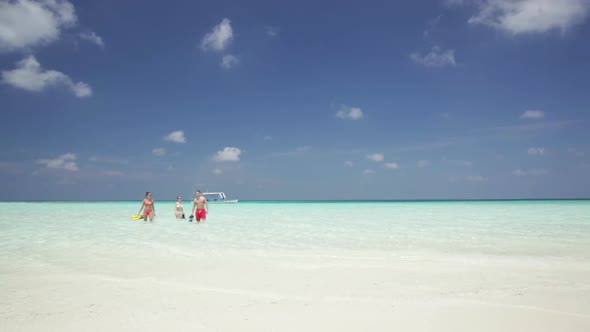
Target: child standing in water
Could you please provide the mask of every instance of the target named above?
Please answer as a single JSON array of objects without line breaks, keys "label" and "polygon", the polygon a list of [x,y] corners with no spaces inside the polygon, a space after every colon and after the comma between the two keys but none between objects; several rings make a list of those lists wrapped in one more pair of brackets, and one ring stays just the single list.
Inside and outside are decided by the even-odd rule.
[{"label": "child standing in water", "polygon": [[177,199],[177,201],[175,205],[175,215],[177,219],[185,219],[184,211],[183,210],[183,206],[182,197],[178,196]]}]

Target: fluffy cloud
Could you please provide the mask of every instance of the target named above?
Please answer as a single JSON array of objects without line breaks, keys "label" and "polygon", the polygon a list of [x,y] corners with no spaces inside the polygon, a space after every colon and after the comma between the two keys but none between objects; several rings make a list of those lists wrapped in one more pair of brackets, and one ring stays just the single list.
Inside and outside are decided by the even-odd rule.
[{"label": "fluffy cloud", "polygon": [[363,172],[363,174],[374,174],[375,172],[374,170],[370,169],[365,169]]},{"label": "fluffy cloud", "polygon": [[354,163],[350,161],[345,161],[344,164],[346,167],[353,167],[354,165]]},{"label": "fluffy cloud", "polygon": [[213,160],[219,162],[236,162],[240,160],[241,151],[239,148],[235,147],[225,147],[223,150],[219,151],[213,156]]},{"label": "fluffy cloud", "polygon": [[224,18],[220,24],[214,27],[212,31],[204,36],[201,42],[201,48],[206,51],[211,50],[220,51],[225,49],[229,44],[233,38],[233,31],[229,19]]},{"label": "fluffy cloud", "polygon": [[442,50],[439,46],[434,46],[431,51],[427,55],[423,55],[419,53],[413,53],[409,56],[411,60],[418,64],[428,67],[436,67],[438,68],[448,66],[456,66],[455,55],[454,50],[451,49],[447,50]]},{"label": "fluffy cloud", "polygon": [[66,82],[67,84],[75,95],[80,98],[85,97],[91,96],[92,94],[92,88],[86,83],[82,82],[78,82],[74,84],[71,83],[71,79],[70,81],[68,77],[68,82]]},{"label": "fluffy cloud", "polygon": [[277,37],[279,33],[279,29],[275,27],[269,27],[271,26],[267,27],[266,28],[265,30],[267,35],[272,38]]},{"label": "fluffy cloud", "polygon": [[352,107],[350,108],[346,107],[342,107],[336,114],[336,118],[337,117],[341,119],[360,120],[364,117],[363,111],[360,108],[356,107]]},{"label": "fluffy cloud", "polygon": [[445,5],[450,6],[455,6],[464,4],[466,0],[445,0],[444,3]]},{"label": "fluffy cloud", "polygon": [[164,137],[164,140],[173,142],[178,143],[186,143],[186,139],[184,135],[184,131],[180,130],[178,131],[174,131]]},{"label": "fluffy cloud", "polygon": [[37,160],[37,163],[45,165],[49,168],[58,169],[64,169],[70,171],[78,171],[78,166],[75,162],[77,158],[75,154],[71,153],[66,153],[54,159],[41,159]]},{"label": "fluffy cloud", "polygon": [[228,70],[239,63],[239,59],[236,57],[232,55],[226,55],[224,56],[223,56],[220,63],[222,68]]},{"label": "fluffy cloud", "polygon": [[446,162],[452,165],[459,166],[470,167],[472,166],[472,162],[467,160],[446,160]]},{"label": "fluffy cloud", "polygon": [[424,168],[427,167],[431,164],[431,161],[429,160],[420,160],[417,162],[417,166],[420,168]]},{"label": "fluffy cloud", "polygon": [[158,157],[167,155],[166,154],[166,150],[163,148],[154,148],[152,151],[152,155]]},{"label": "fluffy cloud", "polygon": [[367,155],[367,156],[368,159],[373,161],[380,162],[384,160],[384,155],[381,153],[376,153]]},{"label": "fluffy cloud", "polygon": [[79,34],[79,37],[84,40],[88,41],[97,45],[98,46],[102,49],[104,49],[105,45],[103,39],[98,35],[94,32],[85,32]]},{"label": "fluffy cloud", "polygon": [[77,20],[74,7],[70,2],[63,0],[42,0],[38,1],[24,0],[16,1],[0,1],[0,52],[8,52],[28,49],[35,46],[47,44],[58,39],[62,29],[70,27],[76,24]]},{"label": "fluffy cloud", "polygon": [[78,98],[87,97],[92,95],[92,90],[90,86],[83,82],[74,83],[70,77],[58,71],[52,70],[46,70],[42,68],[40,64],[34,56],[30,56],[23,59],[17,63],[17,69],[2,71],[2,83],[11,85],[15,87],[35,92],[40,92],[51,86],[67,86]]},{"label": "fluffy cloud", "polygon": [[537,155],[541,156],[545,154],[545,149],[541,147],[532,147],[528,149],[528,154],[531,155]]},{"label": "fluffy cloud", "polygon": [[587,16],[590,6],[590,2],[586,0],[487,0],[480,3],[479,13],[469,19],[469,23],[483,25],[515,35],[527,33],[541,33],[556,29],[564,32],[574,25],[583,23]]},{"label": "fluffy cloud", "polygon": [[478,175],[471,175],[466,177],[465,176],[465,180],[471,182],[479,182],[486,181],[486,178],[482,176]]},{"label": "fluffy cloud", "polygon": [[517,169],[512,172],[513,175],[522,176],[539,176],[544,175],[548,173],[547,170],[541,169],[531,169],[525,170],[521,169]]},{"label": "fluffy cloud", "polygon": [[222,170],[217,168],[218,169],[214,169],[213,168],[212,173],[216,175],[220,175],[224,172]]},{"label": "fluffy cloud", "polygon": [[569,148],[568,151],[569,152],[574,154],[579,157],[581,157],[585,156],[585,152],[574,148]]},{"label": "fluffy cloud", "polygon": [[398,169],[399,167],[397,163],[393,162],[391,163],[386,163],[385,166],[386,168],[391,169]]},{"label": "fluffy cloud", "polygon": [[542,111],[538,110],[527,110],[519,117],[522,119],[539,119],[544,117],[545,115],[546,114]]}]

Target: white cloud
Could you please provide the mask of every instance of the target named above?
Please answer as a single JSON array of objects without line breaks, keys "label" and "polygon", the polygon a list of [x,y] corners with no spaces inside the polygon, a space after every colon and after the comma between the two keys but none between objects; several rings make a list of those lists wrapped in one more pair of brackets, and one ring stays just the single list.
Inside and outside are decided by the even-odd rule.
[{"label": "white cloud", "polygon": [[186,139],[184,133],[184,131],[180,130],[176,131],[174,131],[164,137],[164,140],[173,142],[178,143],[186,143]]},{"label": "white cloud", "polygon": [[546,114],[542,111],[538,110],[527,110],[519,117],[522,119],[539,119],[544,117],[545,115]]},{"label": "white cloud", "polygon": [[420,160],[417,162],[417,166],[420,168],[424,168],[427,167],[431,164],[431,161],[429,160]]},{"label": "white cloud", "polygon": [[266,30],[266,34],[270,37],[272,38],[277,37],[280,31],[279,29],[275,27],[269,27],[271,26],[267,27],[266,26],[265,32]]},{"label": "white cloud", "polygon": [[78,82],[70,86],[71,89],[77,97],[81,98],[84,97],[88,97],[92,95],[92,88],[86,83],[82,82]]},{"label": "white cloud", "polygon": [[201,48],[206,51],[211,49],[218,51],[224,50],[229,44],[233,38],[233,31],[229,19],[224,18],[220,24],[214,27],[212,31],[204,36],[201,42]]},{"label": "white cloud", "polygon": [[565,32],[574,25],[583,23],[587,17],[590,7],[590,3],[586,0],[489,0],[480,2],[479,13],[469,19],[469,23],[483,25],[515,35],[527,33],[541,33],[556,29]]},{"label": "white cloud", "polygon": [[227,70],[231,69],[231,68],[239,63],[239,59],[236,57],[232,55],[225,55],[226,56],[223,56],[220,65],[221,63],[222,68],[226,69]]},{"label": "white cloud", "polygon": [[102,49],[104,49],[105,45],[103,39],[98,35],[94,32],[85,32],[79,34],[79,37],[84,40],[88,41],[97,45],[98,46]]},{"label": "white cloud", "polygon": [[71,78],[61,72],[53,70],[44,70],[34,56],[28,56],[17,63],[17,68],[12,70],[2,70],[2,83],[11,85],[15,87],[35,92],[39,92],[51,86],[66,86],[78,97],[87,97],[92,95],[92,90],[90,86],[83,82],[74,83]]},{"label": "white cloud", "polygon": [[239,148],[235,147],[225,147],[223,150],[219,151],[213,156],[213,160],[219,162],[236,162],[240,160],[241,151]]},{"label": "white cloud", "polygon": [[545,154],[545,149],[541,147],[532,147],[528,149],[528,154],[531,155],[537,155],[541,156]]},{"label": "white cloud", "polygon": [[166,154],[166,150],[163,148],[154,148],[152,151],[152,155],[158,157],[167,155]]},{"label": "white cloud", "polygon": [[471,182],[479,182],[486,181],[486,178],[482,176],[478,175],[473,175],[465,177],[465,180]]},{"label": "white cloud", "polygon": [[214,169],[213,168],[212,173],[216,175],[220,175],[224,172],[222,170],[217,168],[218,169]]},{"label": "white cloud", "polygon": [[424,39],[428,40],[431,39],[431,38],[438,28],[439,25],[441,21],[442,15],[439,15],[435,17],[426,21],[426,27],[424,31],[423,30],[423,35]]},{"label": "white cloud", "polygon": [[374,170],[370,169],[365,169],[363,172],[363,174],[374,174],[375,172]]},{"label": "white cloud", "polygon": [[20,0],[18,1],[0,1],[0,53],[7,52],[25,50],[35,46],[47,44],[58,39],[62,29],[70,27],[76,24],[77,20],[74,7],[69,1],[45,0],[36,1],[26,0]]},{"label": "white cloud", "polygon": [[574,148],[569,148],[568,151],[569,152],[574,154],[579,157],[581,157],[585,156],[585,152]]},{"label": "white cloud", "polygon": [[345,161],[344,164],[346,167],[353,167],[354,165],[354,163],[350,161]]},{"label": "white cloud", "polygon": [[64,169],[70,171],[78,171],[78,166],[75,161],[77,158],[75,154],[71,153],[66,153],[54,159],[41,159],[37,160],[37,163],[45,165],[49,168],[60,169]]},{"label": "white cloud", "polygon": [[368,159],[373,161],[380,162],[384,160],[384,155],[381,153],[376,153],[367,155],[367,156]]},{"label": "white cloud", "polygon": [[539,176],[544,175],[548,173],[548,171],[544,169],[531,169],[525,170],[521,169],[517,169],[512,172],[513,175],[522,176]]},{"label": "white cloud", "polygon": [[363,119],[364,115],[363,111],[359,108],[357,107],[353,107],[349,108],[344,106],[336,113],[336,117],[343,119],[358,120]]},{"label": "white cloud", "polygon": [[397,163],[393,162],[391,163],[386,163],[385,166],[386,168],[391,169],[398,169],[399,167]]},{"label": "white cloud", "polygon": [[426,55],[422,55],[419,53],[413,53],[409,56],[411,60],[418,64],[428,67],[433,67],[456,66],[455,54],[453,49],[446,50],[442,50],[439,46],[434,46],[430,52]]},{"label": "white cloud", "polygon": [[517,169],[513,171],[512,172],[513,175],[517,175],[520,176],[525,175],[525,171],[521,169]]},{"label": "white cloud", "polygon": [[448,6],[456,6],[464,4],[467,0],[444,0],[444,4]]}]

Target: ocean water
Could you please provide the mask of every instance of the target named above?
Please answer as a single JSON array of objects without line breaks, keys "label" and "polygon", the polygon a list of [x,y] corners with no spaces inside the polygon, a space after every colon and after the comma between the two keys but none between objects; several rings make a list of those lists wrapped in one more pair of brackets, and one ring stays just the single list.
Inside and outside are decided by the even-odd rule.
[{"label": "ocean water", "polygon": [[[464,257],[547,257],[587,261],[590,257],[590,200],[524,200],[517,201],[343,202],[240,202],[236,204],[212,205],[206,222],[198,223],[174,218],[174,202],[156,202],[157,215],[154,221],[132,220],[131,216],[139,210],[141,202],[0,202],[0,260],[5,267],[27,262],[48,262],[56,264],[66,264],[91,257],[98,260],[102,257],[116,257],[129,258],[147,252],[156,255],[214,255],[229,251],[265,254],[307,253],[311,255],[354,254],[377,254],[401,257],[429,257],[433,255]],[[187,218],[191,211],[186,207]]]}]

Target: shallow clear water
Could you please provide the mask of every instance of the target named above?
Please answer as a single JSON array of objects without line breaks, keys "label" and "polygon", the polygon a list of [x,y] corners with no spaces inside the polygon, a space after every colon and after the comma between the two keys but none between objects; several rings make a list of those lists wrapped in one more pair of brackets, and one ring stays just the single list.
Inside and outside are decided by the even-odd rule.
[{"label": "shallow clear water", "polygon": [[156,202],[157,216],[153,223],[130,219],[139,209],[141,202],[0,202],[0,257],[6,261],[22,260],[47,261],[58,263],[62,259],[83,259],[90,256],[97,260],[104,256],[131,257],[147,249],[155,253],[187,255],[220,253],[225,250],[250,251],[271,254],[297,251],[318,254],[378,252],[383,254],[401,256],[412,255],[419,256],[440,255],[466,256],[477,255],[553,257],[580,259],[590,259],[590,200],[570,201],[459,201],[437,202],[241,202],[237,204],[211,205],[207,222],[198,224],[174,219],[174,202]]}]

